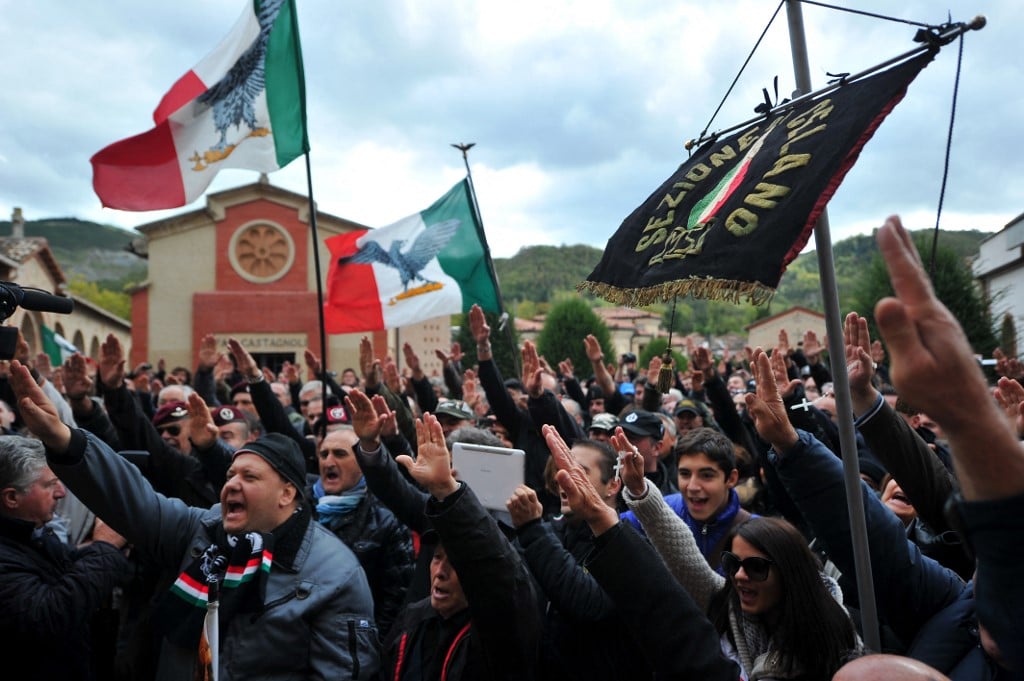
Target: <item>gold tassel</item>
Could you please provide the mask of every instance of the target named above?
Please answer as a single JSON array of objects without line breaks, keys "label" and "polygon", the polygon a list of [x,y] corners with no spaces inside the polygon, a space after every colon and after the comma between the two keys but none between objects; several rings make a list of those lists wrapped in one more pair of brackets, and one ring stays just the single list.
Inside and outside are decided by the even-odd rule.
[{"label": "gold tassel", "polygon": [[673,384],[674,371],[673,370],[673,359],[670,347],[666,349],[661,368],[660,368],[657,380],[657,388],[660,393],[665,394],[670,390]]}]

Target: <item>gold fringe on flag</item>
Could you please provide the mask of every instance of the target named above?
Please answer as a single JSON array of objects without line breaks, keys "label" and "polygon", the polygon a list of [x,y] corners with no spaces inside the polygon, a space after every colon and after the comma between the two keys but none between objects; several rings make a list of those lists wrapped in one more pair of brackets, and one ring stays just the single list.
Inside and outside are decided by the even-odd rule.
[{"label": "gold fringe on flag", "polygon": [[711,277],[690,277],[653,286],[638,288],[623,288],[601,282],[587,280],[578,284],[576,288],[580,292],[589,292],[609,302],[630,307],[642,307],[657,302],[666,302],[676,296],[690,296],[696,298],[729,302],[736,304],[747,302],[759,307],[770,302],[775,293],[774,289],[757,282],[748,282],[718,279]]}]

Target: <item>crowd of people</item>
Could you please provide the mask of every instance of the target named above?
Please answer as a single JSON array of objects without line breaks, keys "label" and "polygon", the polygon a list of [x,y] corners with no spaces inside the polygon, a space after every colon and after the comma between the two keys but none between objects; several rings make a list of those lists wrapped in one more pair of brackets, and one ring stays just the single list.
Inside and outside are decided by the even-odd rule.
[{"label": "crowd of people", "polygon": [[[851,394],[861,486],[878,622],[863,621],[829,358],[816,334],[730,358],[691,344],[686,367],[638,366],[632,354],[609,363],[595,337],[580,338],[592,366],[583,370],[541,357],[528,340],[521,349],[521,375],[504,378],[492,355],[491,328],[477,306],[467,316],[478,363],[465,367],[460,346],[437,350],[444,376],[427,376],[407,343],[401,369],[363,338],[357,368],[330,371],[309,351],[300,366],[262,367],[239,342],[202,337],[195,367],[127,366],[123,347],[109,336],[95,362],[76,354],[58,368],[19,345],[17,358],[0,366],[0,633],[13,671],[38,679],[675,679],[916,679],[1024,679],[1024,587],[1016,574],[1024,501],[1024,367],[1000,354],[998,382],[988,384],[957,321],[935,296],[917,253],[895,216],[877,234],[895,292],[872,311],[882,339],[870,339],[866,317],[851,311],[843,324],[845,363]],[[523,450],[524,471],[504,509],[487,508],[451,464],[455,442]],[[867,649],[865,626],[881,631],[881,650]]]}]

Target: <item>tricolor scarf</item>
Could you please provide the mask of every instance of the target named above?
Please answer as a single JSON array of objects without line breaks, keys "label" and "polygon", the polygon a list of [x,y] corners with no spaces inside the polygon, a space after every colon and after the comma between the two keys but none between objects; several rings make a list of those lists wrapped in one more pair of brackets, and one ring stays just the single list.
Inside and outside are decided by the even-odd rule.
[{"label": "tricolor scarf", "polygon": [[162,622],[169,640],[182,647],[193,648],[198,645],[209,603],[214,599],[219,603],[220,621],[229,622],[236,612],[257,612],[262,608],[267,580],[273,559],[274,536],[268,533],[250,532],[243,535],[227,535],[218,527],[216,539],[177,578],[158,606],[157,621]]}]

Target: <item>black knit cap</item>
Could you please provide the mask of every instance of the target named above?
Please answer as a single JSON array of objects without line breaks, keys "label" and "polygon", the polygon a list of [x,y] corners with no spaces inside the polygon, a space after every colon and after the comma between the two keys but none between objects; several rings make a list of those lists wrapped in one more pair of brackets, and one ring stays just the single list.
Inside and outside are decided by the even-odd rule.
[{"label": "black knit cap", "polygon": [[233,458],[245,453],[254,454],[264,459],[287,481],[292,483],[296,488],[301,496],[306,485],[305,464],[303,456],[297,444],[288,436],[278,433],[269,433],[235,451]]}]

